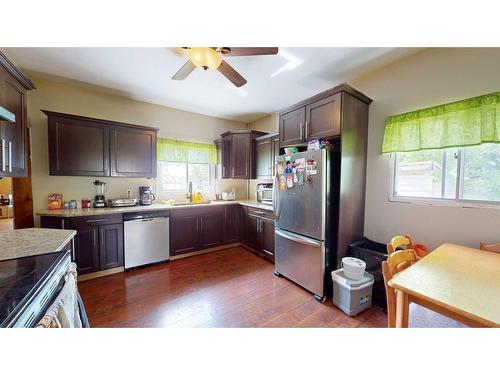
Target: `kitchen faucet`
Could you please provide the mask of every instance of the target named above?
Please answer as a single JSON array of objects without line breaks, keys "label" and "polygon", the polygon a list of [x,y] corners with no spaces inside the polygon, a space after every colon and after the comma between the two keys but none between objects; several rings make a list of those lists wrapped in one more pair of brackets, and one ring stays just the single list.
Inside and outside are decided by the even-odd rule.
[{"label": "kitchen faucet", "polygon": [[193,200],[192,184],[191,180],[189,183],[188,181],[188,191],[186,195],[186,197],[189,201],[190,202],[194,201]]}]

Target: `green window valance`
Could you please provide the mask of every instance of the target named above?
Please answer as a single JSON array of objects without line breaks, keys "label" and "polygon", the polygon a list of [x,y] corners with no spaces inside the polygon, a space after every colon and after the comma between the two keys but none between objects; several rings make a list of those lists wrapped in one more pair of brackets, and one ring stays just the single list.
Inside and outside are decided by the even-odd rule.
[{"label": "green window valance", "polygon": [[476,145],[483,143],[500,143],[500,92],[489,94],[407,113],[391,116],[387,120],[384,133],[382,153],[394,152],[415,151],[425,149],[435,149]]},{"label": "green window valance", "polygon": [[162,138],[158,138],[157,143],[157,157],[159,161],[194,163],[200,163],[217,164],[217,153],[215,145],[209,144],[191,142]]}]

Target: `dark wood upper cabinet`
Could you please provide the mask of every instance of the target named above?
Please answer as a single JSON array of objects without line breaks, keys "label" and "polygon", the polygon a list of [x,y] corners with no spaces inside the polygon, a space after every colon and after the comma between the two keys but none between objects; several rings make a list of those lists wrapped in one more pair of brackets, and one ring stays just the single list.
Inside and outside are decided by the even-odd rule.
[{"label": "dark wood upper cabinet", "polygon": [[110,176],[109,150],[109,129],[105,124],[93,123],[72,118],[49,115],[48,126],[49,148],[49,169],[50,175],[95,176]]},{"label": "dark wood upper cabinet", "polygon": [[313,137],[327,139],[337,138],[341,135],[343,119],[349,115],[349,111],[343,102],[346,95],[355,99],[366,105],[370,104],[372,100],[347,84],[341,84],[331,89],[316,95],[281,111],[279,118],[280,147],[293,145],[302,146],[306,145],[308,139]]},{"label": "dark wood upper cabinet", "polygon": [[273,135],[268,135],[260,137],[255,139],[256,147],[256,179],[272,179],[274,175],[274,164],[275,156],[279,155],[279,138],[277,134]]},{"label": "dark wood upper cabinet", "polygon": [[256,178],[256,161],[255,138],[267,133],[249,130],[234,131],[228,132],[221,135],[221,140],[214,142],[220,147],[221,155],[222,178],[245,179],[252,179]]},{"label": "dark wood upper cabinet", "polygon": [[110,130],[110,139],[111,145],[110,149],[111,167],[111,176],[128,177],[145,177],[149,178],[156,177],[156,131],[136,129],[137,128],[115,127]]},{"label": "dark wood upper cabinet", "polygon": [[231,159],[231,135],[227,135],[222,137],[220,145],[221,149],[221,169],[222,167],[221,176],[223,178],[231,178],[231,166],[232,168]]},{"label": "dark wood upper cabinet", "polygon": [[86,176],[139,177],[151,178],[156,176],[156,145],[157,129],[105,120],[54,112],[42,110],[48,117],[49,161],[50,175]]},{"label": "dark wood upper cabinet", "polygon": [[305,140],[312,137],[323,138],[331,138],[340,135],[341,109],[341,93],[338,93],[308,105],[305,107],[306,113]]},{"label": "dark wood upper cabinet", "polygon": [[11,112],[15,115],[15,122],[0,121],[0,176],[23,177],[28,177],[28,166],[29,148],[27,136],[27,108],[26,95],[27,91],[35,88],[32,82],[27,78],[0,52],[0,106]]},{"label": "dark wood upper cabinet", "polygon": [[252,138],[247,134],[233,134],[231,138],[231,159],[232,163],[231,168],[231,177],[235,179],[248,179],[255,175],[255,171],[251,170],[253,162],[252,160],[253,150]]},{"label": "dark wood upper cabinet", "polygon": [[272,173],[272,165],[271,161],[272,157],[272,141],[270,137],[264,139],[260,139],[256,140],[256,179],[266,179],[270,177]]},{"label": "dark wood upper cabinet", "polygon": [[280,115],[279,120],[279,132],[280,146],[282,147],[290,145],[302,144],[305,140],[304,135],[305,113],[305,109],[306,108],[302,107]]},{"label": "dark wood upper cabinet", "polygon": [[99,227],[99,237],[100,243],[99,247],[100,265],[100,269],[104,270],[123,266],[124,262],[123,228],[123,224],[111,224],[109,225],[103,225]]}]

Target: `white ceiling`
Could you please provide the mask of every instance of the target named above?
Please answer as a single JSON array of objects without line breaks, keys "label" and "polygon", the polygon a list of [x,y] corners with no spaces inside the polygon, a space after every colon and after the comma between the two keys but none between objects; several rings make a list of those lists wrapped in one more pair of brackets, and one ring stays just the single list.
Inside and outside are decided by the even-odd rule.
[{"label": "white ceiling", "polygon": [[225,58],[249,83],[238,89],[217,71],[204,71],[198,68],[182,82],[170,79],[185,62],[186,58],[179,48],[8,48],[7,52],[22,69],[56,76],[113,90],[134,99],[207,115],[245,122],[251,122],[270,113],[275,112],[306,98],[401,58],[416,51],[415,48],[280,48],[279,54],[274,56],[232,57]]}]

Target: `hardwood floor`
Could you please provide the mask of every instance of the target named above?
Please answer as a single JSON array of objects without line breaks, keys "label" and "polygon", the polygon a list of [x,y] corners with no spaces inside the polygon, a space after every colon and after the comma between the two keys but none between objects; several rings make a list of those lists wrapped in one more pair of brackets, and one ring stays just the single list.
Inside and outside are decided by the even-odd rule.
[{"label": "hardwood floor", "polygon": [[387,317],[383,311],[373,308],[351,318],[332,305],[331,301],[320,305],[310,293],[286,279],[277,277],[273,274],[274,264],[240,247],[236,247],[113,275],[79,283],[79,289],[92,327],[386,327]]}]

